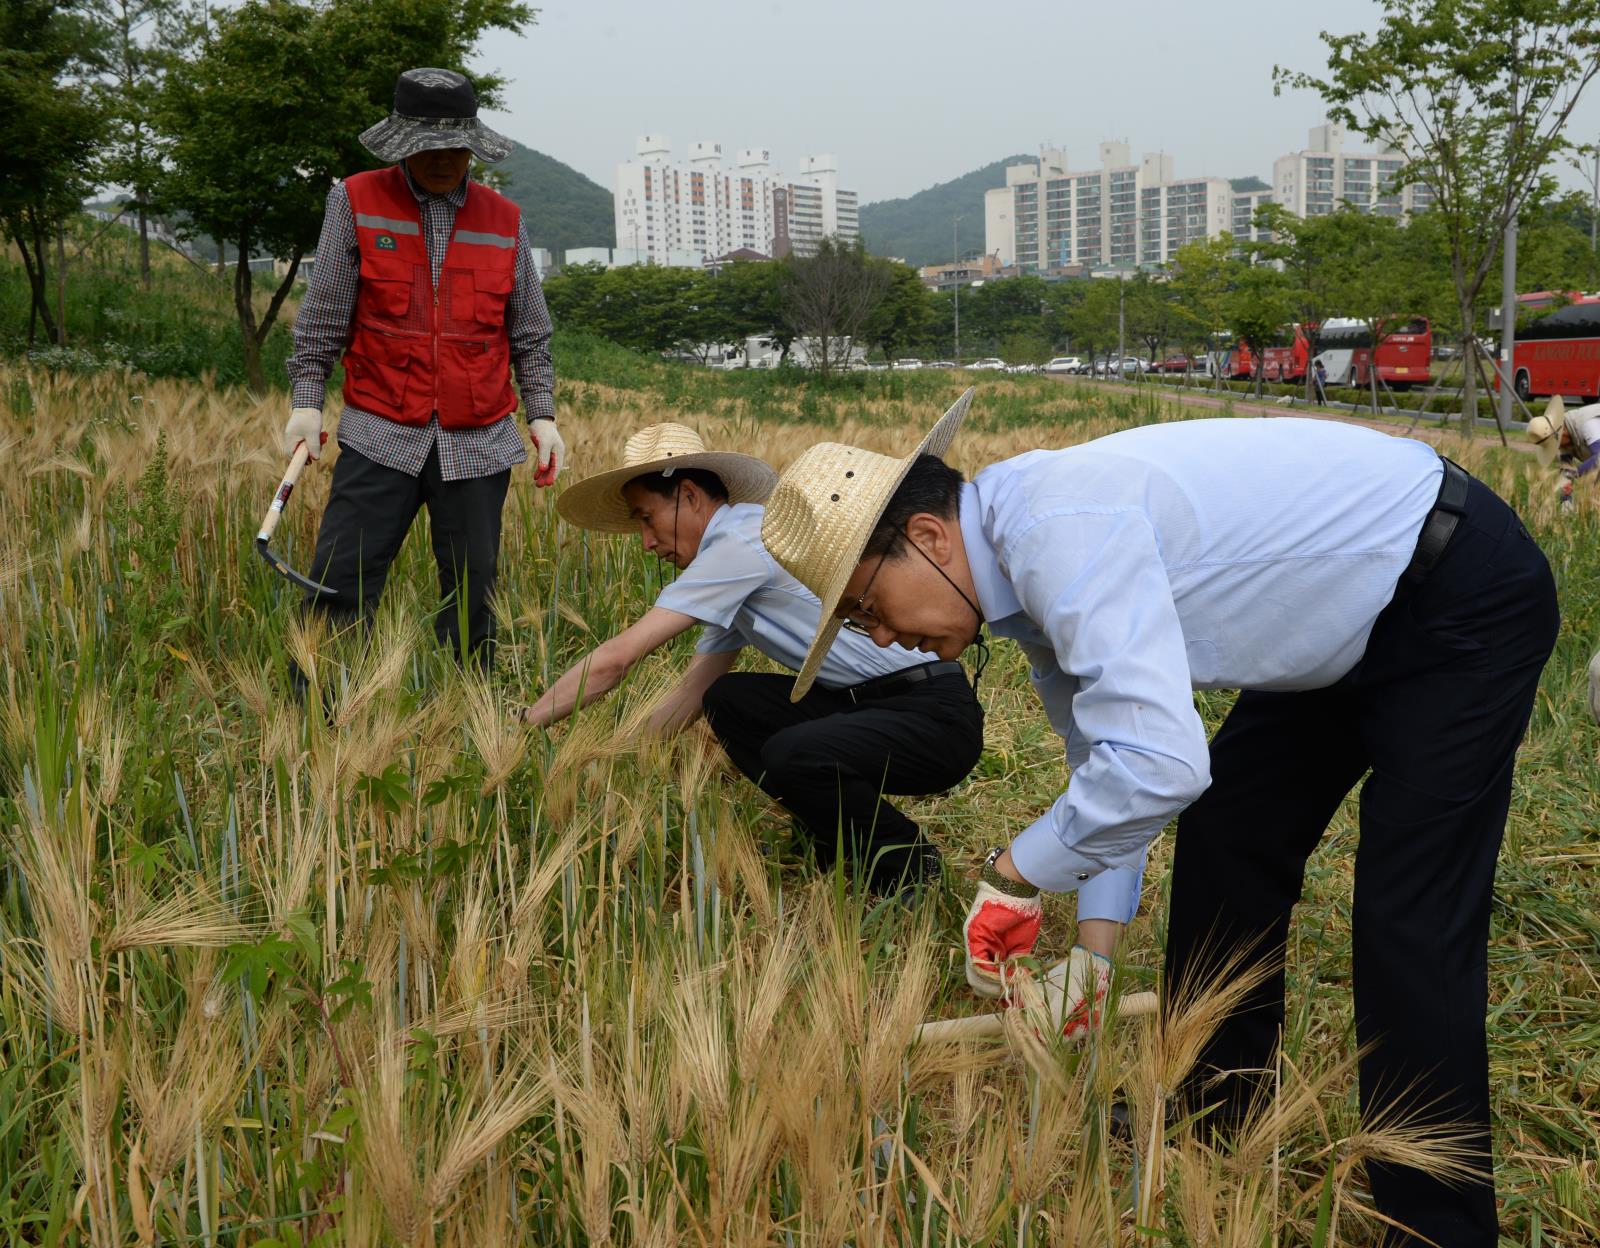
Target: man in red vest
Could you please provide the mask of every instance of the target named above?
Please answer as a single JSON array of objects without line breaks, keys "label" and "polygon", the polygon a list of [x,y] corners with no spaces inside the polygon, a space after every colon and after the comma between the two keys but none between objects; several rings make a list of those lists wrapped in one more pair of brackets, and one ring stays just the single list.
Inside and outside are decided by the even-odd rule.
[{"label": "man in red vest", "polygon": [[[474,89],[464,75],[445,69],[417,68],[399,75],[391,117],[362,133],[361,142],[390,167],[353,175],[330,191],[316,260],[294,328],[295,350],[286,367],[293,385],[293,407],[282,438],[285,455],[304,441],[315,460],[325,439],[321,413],[327,379],[342,356],[344,409],[338,427],[339,455],[310,570],[311,578],[337,591],[337,599],[308,594],[305,604],[343,624],[374,614],[388,571],[420,507],[427,506],[442,599],[434,624],[440,642],[489,666],[495,629],[492,607],[503,509],[512,467],[529,457],[515,420],[519,391],[538,458],[537,486],[552,485],[567,456],[555,419],[550,341],[552,327],[518,206],[466,176],[472,155],[491,164],[509,155],[513,144],[478,121]],[[296,693],[304,695],[304,676],[293,669]]]}]

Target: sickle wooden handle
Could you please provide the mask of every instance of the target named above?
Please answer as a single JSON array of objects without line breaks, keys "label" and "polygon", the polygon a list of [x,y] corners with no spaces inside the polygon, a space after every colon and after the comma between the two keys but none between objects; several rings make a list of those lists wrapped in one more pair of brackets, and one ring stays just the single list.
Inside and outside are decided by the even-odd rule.
[{"label": "sickle wooden handle", "polygon": [[309,448],[303,440],[298,444],[286,469],[284,477],[261,524],[257,537],[258,542],[269,541],[282,515],[284,507],[294,488],[301,472],[309,458]]},{"label": "sickle wooden handle", "polygon": [[[949,1042],[999,1037],[1005,1034],[1005,1013],[991,1013],[967,1017],[927,1022],[920,1025],[914,1033],[913,1043]],[[1155,992],[1138,992],[1124,995],[1118,1000],[1117,1013],[1119,1017],[1147,1016],[1155,1014],[1159,1007],[1159,998]]]}]

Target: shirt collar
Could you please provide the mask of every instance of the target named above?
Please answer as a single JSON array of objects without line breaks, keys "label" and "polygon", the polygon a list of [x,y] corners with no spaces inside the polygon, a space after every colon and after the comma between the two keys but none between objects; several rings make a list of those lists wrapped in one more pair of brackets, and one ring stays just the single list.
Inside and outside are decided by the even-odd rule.
[{"label": "shirt collar", "polygon": [[459,209],[463,206],[466,198],[470,177],[463,177],[462,181],[449,192],[443,195],[436,195],[424,189],[414,180],[406,163],[402,161],[400,166],[409,188],[420,204],[432,201],[444,200]]},{"label": "shirt collar", "polygon": [[982,523],[982,503],[976,484],[968,482],[962,484],[959,499],[959,521],[966,555],[976,594],[985,619],[991,624],[1019,613],[1022,608],[1009,580],[1002,568]]}]

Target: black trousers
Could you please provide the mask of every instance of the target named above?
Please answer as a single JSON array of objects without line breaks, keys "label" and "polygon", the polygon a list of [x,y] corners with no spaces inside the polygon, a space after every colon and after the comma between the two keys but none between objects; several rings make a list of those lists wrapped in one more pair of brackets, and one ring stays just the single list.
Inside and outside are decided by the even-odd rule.
[{"label": "black trousers", "polygon": [[[1237,1118],[1266,1086],[1284,1016],[1284,954],[1291,909],[1301,894],[1305,862],[1342,800],[1363,776],[1353,910],[1353,970],[1357,1040],[1372,1048],[1359,1065],[1362,1110],[1369,1124],[1403,1111],[1430,1120],[1470,1124],[1481,1182],[1451,1186],[1406,1166],[1368,1165],[1374,1196],[1381,1211],[1448,1248],[1492,1248],[1498,1241],[1489,1123],[1486,953],[1494,869],[1508,809],[1514,760],[1559,623],[1553,579],[1544,556],[1510,508],[1474,479],[1458,528],[1437,567],[1418,585],[1402,579],[1394,599],[1378,618],[1361,663],[1331,688],[1297,693],[1244,692],[1211,744],[1212,785],[1178,821],[1167,949],[1167,982],[1179,990],[1205,982],[1218,952],[1241,948],[1278,969],[1252,1001],[1226,1021],[1204,1052],[1187,1092],[1188,1105],[1214,1104],[1222,1121]],[[1392,1231],[1385,1245],[1422,1242]]]},{"label": "black trousers", "polygon": [[936,676],[883,696],[853,702],[848,693],[815,686],[796,704],[788,700],[794,677],[779,674],[729,673],[710,685],[702,702],[707,721],[738,768],[792,813],[810,838],[820,868],[832,868],[839,843],[867,872],[868,888],[877,893],[891,892],[903,881],[928,880],[938,875],[938,855],[915,824],[883,795],[928,795],[956,786],[969,772],[981,754],[983,712],[969,683],[961,672]]},{"label": "black trousers", "polygon": [[335,599],[308,592],[304,609],[325,612],[338,626],[373,618],[391,566],[421,506],[427,506],[441,599],[433,624],[438,641],[461,654],[461,617],[466,616],[468,650],[486,668],[492,663],[495,626],[491,600],[496,578],[502,513],[510,477],[509,469],[488,476],[448,482],[441,477],[436,448],[430,453],[419,476],[413,477],[376,462],[347,447],[341,447],[334,469],[330,496],[318,533],[309,577],[339,592]]}]

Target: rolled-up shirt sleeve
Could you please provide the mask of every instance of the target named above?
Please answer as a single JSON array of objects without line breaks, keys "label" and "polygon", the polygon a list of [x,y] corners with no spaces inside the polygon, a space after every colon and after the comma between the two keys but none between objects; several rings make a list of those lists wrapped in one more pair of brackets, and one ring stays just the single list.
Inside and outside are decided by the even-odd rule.
[{"label": "rolled-up shirt sleeve", "polygon": [[1136,509],[1079,510],[1040,517],[1024,531],[1004,540],[1003,562],[1015,571],[1012,582],[1025,614],[1040,625],[1062,673],[1075,679],[1068,744],[1073,770],[1066,792],[1011,844],[1012,858],[1022,876],[1047,891],[1073,891],[1114,869],[1119,875],[1090,891],[1126,899],[1151,839],[1209,785],[1208,749],[1203,725],[1194,705],[1184,636],[1154,533],[1147,518]]},{"label": "rolled-up shirt sleeve", "polygon": [[555,419],[555,406],[553,397],[554,371],[550,347],[553,328],[533,258],[525,224],[519,222],[514,284],[506,309],[506,318],[513,371],[527,419]]},{"label": "rolled-up shirt sleeve", "polygon": [[359,244],[347,192],[342,183],[331,188],[326,201],[325,214],[315,259],[302,303],[293,326],[294,350],[286,363],[294,407],[323,408],[327,380],[341,357],[349,339],[360,275]]}]

